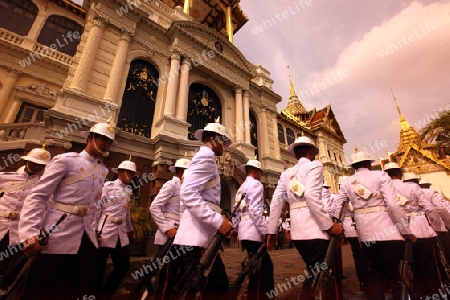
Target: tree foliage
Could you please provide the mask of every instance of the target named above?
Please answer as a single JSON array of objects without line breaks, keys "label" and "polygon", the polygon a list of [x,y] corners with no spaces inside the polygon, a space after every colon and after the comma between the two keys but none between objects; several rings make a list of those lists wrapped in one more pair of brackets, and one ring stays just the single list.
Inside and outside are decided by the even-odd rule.
[{"label": "tree foliage", "polygon": [[438,118],[435,119],[428,124],[420,130],[419,134],[419,138],[429,143],[433,144],[435,148],[450,147],[450,111],[446,110],[440,114]]}]

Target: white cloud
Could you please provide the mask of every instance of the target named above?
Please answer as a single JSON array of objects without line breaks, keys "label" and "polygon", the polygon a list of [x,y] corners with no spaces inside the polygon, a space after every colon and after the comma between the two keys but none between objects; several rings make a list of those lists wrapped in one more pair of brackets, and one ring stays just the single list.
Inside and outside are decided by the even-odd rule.
[{"label": "white cloud", "polygon": [[[350,75],[332,86],[322,89],[310,98],[319,107],[325,105],[330,101],[349,143],[346,147],[350,153],[355,143],[362,147],[378,139],[388,141],[388,151],[396,150],[399,137],[399,127],[393,132],[393,123],[398,122],[398,116],[389,89],[393,88],[403,113],[411,125],[423,118],[427,112],[432,113],[434,109],[450,104],[448,89],[450,82],[449,64],[450,60],[450,3],[436,3],[425,6],[417,2],[413,2],[393,17],[374,27],[359,40],[354,42],[342,51],[334,65],[320,72],[309,73],[301,84],[296,86],[297,90],[306,90],[314,84],[318,84],[332,78],[340,70],[348,70]],[[379,54],[382,49],[389,52],[387,56],[380,58]],[[385,151],[379,151],[381,156]]]}]

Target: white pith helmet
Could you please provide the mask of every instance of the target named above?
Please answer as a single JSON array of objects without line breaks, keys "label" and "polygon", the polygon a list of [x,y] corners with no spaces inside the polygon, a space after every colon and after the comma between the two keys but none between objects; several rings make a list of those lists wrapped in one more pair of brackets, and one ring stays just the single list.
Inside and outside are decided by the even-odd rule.
[{"label": "white pith helmet", "polygon": [[431,186],[432,184],[428,181],[425,179],[420,179],[419,184],[421,186],[427,186],[427,185]]},{"label": "white pith helmet", "polygon": [[262,168],[261,162],[255,159],[251,159],[250,161],[249,159],[247,163],[240,166],[239,169],[239,170],[245,174],[246,172],[245,168],[246,166],[250,166],[256,168],[260,170],[262,174],[265,174],[265,172]]},{"label": "white pith helmet", "polygon": [[115,131],[114,127],[107,123],[97,123],[92,126],[89,131],[81,131],[80,135],[85,138],[89,138],[88,137],[90,133],[94,133],[105,136],[112,140],[111,146],[117,146],[117,142],[114,140],[115,136]]},{"label": "white pith helmet", "polygon": [[343,176],[340,176],[338,180],[338,184],[340,185],[349,177],[345,175],[341,175]]},{"label": "white pith helmet", "polygon": [[355,163],[366,161],[374,162],[374,161],[370,156],[369,154],[363,151],[359,151],[357,147],[355,147],[355,152],[351,154],[350,159],[350,165],[357,164]]},{"label": "white pith helmet", "polygon": [[137,168],[135,163],[129,160],[124,160],[126,161],[122,161],[117,168],[111,168],[111,171],[117,174],[118,172],[118,170],[122,169],[129,170],[135,172],[135,176],[136,175],[140,174],[136,171]]},{"label": "white pith helmet", "polygon": [[213,132],[218,134],[222,136],[223,138],[224,143],[225,147],[226,147],[230,146],[232,142],[230,138],[227,135],[226,128],[219,122],[220,118],[220,116],[216,121],[215,123],[208,123],[203,129],[199,129],[194,133],[194,137],[198,140],[202,141],[203,133],[205,131]]},{"label": "white pith helmet", "polygon": [[190,160],[185,158],[181,158],[176,161],[174,166],[170,166],[169,169],[171,172],[175,172],[176,170],[176,168],[181,168],[186,169],[188,168],[190,164]]},{"label": "white pith helmet", "polygon": [[403,181],[420,180],[420,177],[416,174],[412,172],[407,172],[403,174]]},{"label": "white pith helmet", "polygon": [[403,170],[398,164],[394,162],[391,162],[387,164],[384,167],[384,171],[390,170],[393,169],[399,169],[403,171]]},{"label": "white pith helmet", "polygon": [[25,156],[21,156],[21,159],[28,161],[35,162],[33,163],[44,165],[48,165],[51,159],[51,154],[47,150],[40,148],[34,148]]},{"label": "white pith helmet", "polygon": [[316,156],[319,152],[319,148],[315,145],[311,139],[305,136],[301,136],[296,139],[295,140],[290,146],[289,144],[288,150],[290,154],[295,156],[295,152],[294,151],[295,147],[303,145],[308,145],[314,147]]}]

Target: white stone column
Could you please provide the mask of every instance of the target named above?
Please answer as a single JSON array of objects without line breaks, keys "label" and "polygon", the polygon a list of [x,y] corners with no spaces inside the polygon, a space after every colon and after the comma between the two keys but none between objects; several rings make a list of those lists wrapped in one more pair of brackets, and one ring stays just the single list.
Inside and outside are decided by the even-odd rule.
[{"label": "white stone column", "polygon": [[243,94],[243,109],[245,128],[245,133],[244,131],[245,137],[245,143],[251,144],[250,131],[250,120],[249,113],[250,115],[249,106],[249,91],[245,90]]},{"label": "white stone column", "polygon": [[0,120],[1,123],[13,123],[20,109],[20,107],[23,101],[18,97],[13,98],[15,99],[10,99],[10,100],[7,104],[8,109],[4,111],[2,118]]},{"label": "white stone column", "polygon": [[93,24],[90,31],[79,61],[70,87],[78,90],[83,91],[85,88],[92,69],[96,54],[102,38],[103,31],[106,25],[106,20],[96,17],[93,22]]},{"label": "white stone column", "polygon": [[189,86],[189,81],[188,83],[189,75],[189,68],[190,58],[184,57],[181,62],[180,81],[179,91],[177,104],[176,109],[176,118],[181,120],[186,121],[187,117],[188,102]]},{"label": "white stone column", "polygon": [[180,59],[180,55],[177,53],[173,53],[171,56],[170,68],[170,72],[168,76],[169,78],[167,88],[166,98],[164,110],[164,115],[169,116],[174,116],[175,106],[175,102],[177,93],[179,77]]},{"label": "white stone column", "polygon": [[270,154],[269,145],[269,138],[267,128],[267,122],[266,107],[262,107],[261,110],[261,130],[260,130],[262,138],[262,155],[268,155]]},{"label": "white stone column", "polygon": [[10,70],[7,75],[0,90],[0,117],[5,110],[6,106],[6,105],[11,94],[15,86],[20,75],[20,72],[19,72],[15,70]]},{"label": "white stone column", "polygon": [[244,119],[243,111],[242,94],[242,89],[236,87],[235,91],[235,95],[236,105],[235,110],[236,108],[236,142],[244,142],[244,136],[245,126],[243,129],[242,126]]},{"label": "white stone column", "polygon": [[275,113],[276,114],[272,115],[273,128],[274,142],[274,152],[275,158],[280,159],[281,157],[280,152],[280,148],[278,136],[278,129],[277,114]]},{"label": "white stone column", "polygon": [[126,60],[128,54],[131,37],[130,33],[124,31],[118,43],[112,67],[110,72],[110,76],[107,84],[105,93],[104,100],[115,103],[118,103],[117,95],[118,93],[118,89],[123,78],[123,74],[125,66]]}]

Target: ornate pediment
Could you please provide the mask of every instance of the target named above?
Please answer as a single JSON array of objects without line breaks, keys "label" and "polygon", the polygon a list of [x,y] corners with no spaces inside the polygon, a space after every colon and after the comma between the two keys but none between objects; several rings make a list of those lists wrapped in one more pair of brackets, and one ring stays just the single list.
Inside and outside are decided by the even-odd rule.
[{"label": "ornate pediment", "polygon": [[255,66],[248,61],[238,48],[228,41],[223,35],[216,31],[201,24],[190,21],[174,21],[168,32],[181,39],[185,39],[198,44],[196,48],[208,51],[213,50],[216,56],[215,60],[218,58],[225,59],[228,65],[232,66],[240,72],[241,76],[248,77],[250,79],[256,76]]},{"label": "ornate pediment", "polygon": [[437,163],[431,158],[416,149],[412,147],[405,152],[405,156],[401,158],[400,165],[403,168],[407,171],[412,172],[419,174],[435,172],[445,171],[445,167]]}]

